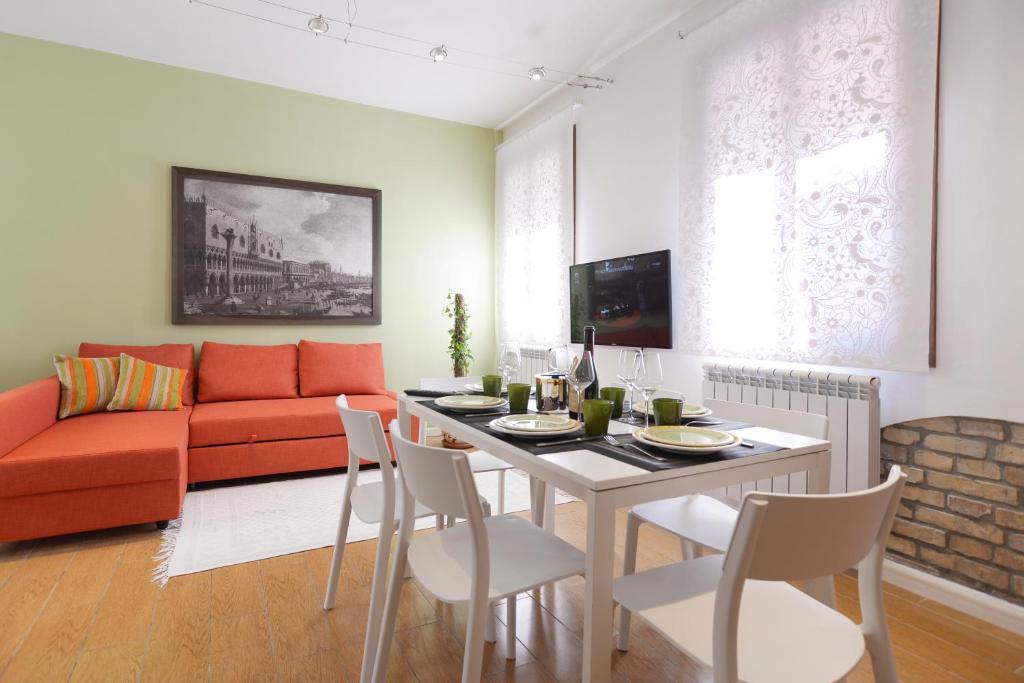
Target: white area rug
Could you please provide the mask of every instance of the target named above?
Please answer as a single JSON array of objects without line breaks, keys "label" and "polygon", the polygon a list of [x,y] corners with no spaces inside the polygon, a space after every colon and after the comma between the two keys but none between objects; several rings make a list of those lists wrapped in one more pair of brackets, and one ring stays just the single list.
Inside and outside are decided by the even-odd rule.
[{"label": "white area rug", "polygon": [[[154,579],[163,584],[171,577],[333,545],[335,538],[346,474],[334,474],[243,485],[227,486],[188,492],[184,501],[182,515],[165,530]],[[510,469],[506,474],[506,512],[517,512],[530,508],[529,479],[525,473]],[[353,514],[348,531],[348,543],[378,537],[378,524],[365,524]],[[498,473],[491,472],[476,475],[478,491],[497,509]],[[359,473],[359,484],[381,480],[378,469]],[[417,520],[417,529],[434,526],[434,517]],[[576,500],[559,492],[556,496],[556,504]]]}]

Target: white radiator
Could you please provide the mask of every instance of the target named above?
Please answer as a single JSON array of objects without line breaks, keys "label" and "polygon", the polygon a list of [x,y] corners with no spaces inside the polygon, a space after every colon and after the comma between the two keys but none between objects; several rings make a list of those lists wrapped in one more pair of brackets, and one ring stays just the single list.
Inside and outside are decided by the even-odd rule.
[{"label": "white radiator", "polygon": [[[879,483],[880,445],[879,378],[875,377],[797,370],[748,367],[724,364],[704,363],[703,368],[703,395],[708,398],[768,406],[773,408],[826,415],[829,419],[829,439],[832,444],[831,476],[830,489],[832,493],[865,489]],[[751,489],[799,493],[806,492],[806,474],[800,473],[730,488],[727,493],[730,498],[739,498],[741,494]]]},{"label": "white radiator", "polygon": [[518,382],[533,384],[537,374],[543,373],[549,371],[548,362],[548,347],[544,346],[525,346],[520,346],[521,361],[519,370],[513,381]]}]

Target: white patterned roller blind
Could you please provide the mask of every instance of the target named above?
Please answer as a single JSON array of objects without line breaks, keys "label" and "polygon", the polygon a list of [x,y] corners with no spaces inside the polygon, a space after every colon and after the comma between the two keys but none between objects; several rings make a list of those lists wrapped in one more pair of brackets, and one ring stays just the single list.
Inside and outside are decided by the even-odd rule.
[{"label": "white patterned roller blind", "polygon": [[748,0],[684,39],[684,67],[678,307],[681,343],[687,351],[703,354],[885,369],[923,370],[928,362],[929,310],[938,17],[938,0]]},{"label": "white patterned roller blind", "polygon": [[499,343],[509,341],[530,345],[547,345],[568,342],[569,282],[568,269],[573,261],[573,176],[572,111],[567,109],[499,147],[496,159],[496,271],[497,329]]}]

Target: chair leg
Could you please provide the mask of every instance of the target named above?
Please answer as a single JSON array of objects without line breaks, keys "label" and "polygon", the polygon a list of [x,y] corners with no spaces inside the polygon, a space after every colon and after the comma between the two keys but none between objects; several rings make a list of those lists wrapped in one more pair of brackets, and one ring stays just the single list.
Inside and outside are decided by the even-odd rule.
[{"label": "chair leg", "polygon": [[[480,627],[481,621],[489,625],[496,615],[484,592],[478,600],[471,600],[469,604],[469,613],[467,623],[463,661],[462,683],[478,683],[482,678],[483,653],[484,649],[484,635]],[[488,630],[494,626],[487,626]]]},{"label": "chair leg", "polygon": [[498,475],[497,511],[498,515],[505,515],[505,497],[506,475],[506,470],[499,470]]},{"label": "chair leg", "polygon": [[[627,524],[624,554],[623,575],[629,575],[635,573],[639,528],[642,521],[631,511],[627,518]],[[628,651],[630,634],[631,614],[629,610],[620,605],[618,642],[616,647],[621,651]]]},{"label": "chair leg", "polygon": [[698,556],[698,546],[692,541],[688,539],[680,537],[680,542],[682,559],[685,561],[691,560]]},{"label": "chair leg", "polygon": [[506,597],[506,660],[516,660],[516,647],[517,643],[516,630],[516,621],[517,595]]},{"label": "chair leg", "polygon": [[484,641],[490,643],[495,643],[497,638],[496,633],[496,616],[492,605],[488,604],[488,613],[486,619]]},{"label": "chair leg", "polygon": [[388,583],[387,592],[379,634],[378,645],[374,654],[374,662],[371,680],[374,683],[382,683],[386,680],[391,643],[393,639],[398,609],[407,566],[407,557],[408,545],[402,543],[400,539],[394,558]]},{"label": "chair leg", "polygon": [[369,611],[363,653],[360,681],[368,682],[372,677],[376,651],[379,643],[380,627],[384,610],[384,602],[387,590],[387,572],[391,541],[394,531],[394,525],[386,522],[381,523],[372,581]]},{"label": "chair leg", "polygon": [[327,611],[334,608],[337,589],[347,537],[352,509],[350,499],[347,494],[343,501],[340,515],[335,544],[333,552],[331,566],[323,608]]},{"label": "chair leg", "polygon": [[437,514],[435,518],[435,527],[437,531],[441,531],[445,528],[444,517],[442,514]]}]

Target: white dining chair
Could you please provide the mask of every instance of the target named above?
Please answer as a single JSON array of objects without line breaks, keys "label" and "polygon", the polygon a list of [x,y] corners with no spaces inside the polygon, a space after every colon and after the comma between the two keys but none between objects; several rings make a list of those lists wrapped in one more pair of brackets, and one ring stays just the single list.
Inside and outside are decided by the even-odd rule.
[{"label": "white dining chair", "polygon": [[[476,486],[466,453],[414,443],[400,436],[397,421],[392,423],[391,431],[399,465],[403,511],[390,579],[385,611],[374,668],[374,682],[384,681],[406,565],[422,587],[446,604],[467,604],[468,612],[462,678],[463,683],[477,683],[481,679],[484,633],[493,605],[504,598],[506,607],[506,658],[516,658],[516,604],[518,594],[567,577],[584,574],[585,558],[581,551],[547,531],[515,515],[482,517]],[[418,503],[450,516],[466,519],[468,524],[413,538],[413,509]]]},{"label": "white dining chair", "polygon": [[[348,471],[343,492],[340,515],[323,609],[329,610],[334,607],[346,544],[350,520],[353,513],[362,521],[369,524],[380,523],[372,581],[368,620],[360,681],[368,681],[372,670],[384,600],[384,587],[391,543],[397,525],[395,475],[391,454],[378,412],[349,409],[346,395],[339,395],[335,403],[344,428],[348,447]],[[379,465],[382,480],[375,482],[358,483],[360,459]],[[435,516],[434,511],[419,503],[414,503],[410,509],[413,518]]]},{"label": "white dining chair", "polygon": [[[695,660],[712,667],[714,683],[807,681],[841,681],[859,662],[867,648],[876,681],[895,683],[897,679],[885,616],[882,585],[882,560],[906,475],[893,466],[885,483],[861,492],[826,495],[800,495],[749,491],[743,498],[735,530],[725,555],[712,555],[621,577],[614,582],[613,594],[620,607],[637,615]],[[834,575],[856,565],[858,569],[858,586],[863,622],[859,625],[786,582]]]},{"label": "white dining chair", "polygon": [[[506,471],[514,468],[510,464],[484,451],[477,450],[467,454],[471,470],[476,474],[491,472],[498,472],[498,493],[495,507],[498,515],[505,515],[506,489]],[[420,378],[420,389],[436,391],[457,391],[464,390],[466,384],[482,381],[480,376],[469,376],[458,378]],[[422,441],[427,425],[421,421],[419,440]]]},{"label": "white dining chair", "polygon": [[[632,573],[635,567],[639,529],[642,523],[652,524],[680,538],[683,559],[691,559],[699,554],[700,545],[723,553],[731,539],[738,515],[737,509],[724,498],[708,494],[694,494],[675,498],[655,501],[635,506],[628,515],[624,556],[624,573]],[[825,440],[828,430],[828,418],[822,415],[777,409],[764,406],[711,399],[705,399],[703,404],[712,411],[713,418],[732,421],[749,422],[753,425]]]}]

